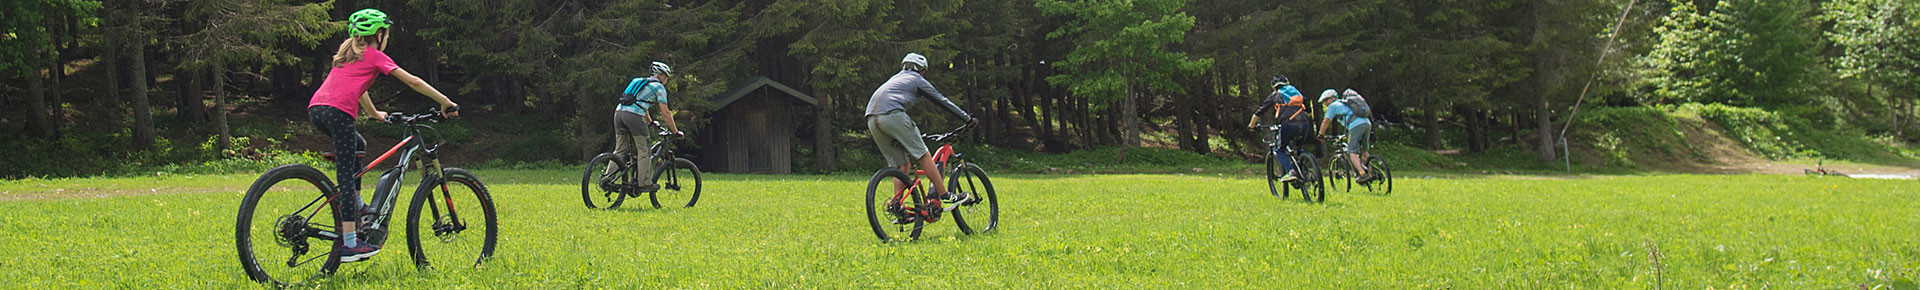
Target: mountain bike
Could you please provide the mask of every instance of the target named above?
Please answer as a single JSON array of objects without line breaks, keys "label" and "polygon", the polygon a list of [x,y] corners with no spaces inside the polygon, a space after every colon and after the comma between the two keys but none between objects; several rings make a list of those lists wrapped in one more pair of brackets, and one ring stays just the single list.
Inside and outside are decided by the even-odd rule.
[{"label": "mountain bike", "polygon": [[[1268,127],[1274,137],[1265,155],[1266,171],[1266,178],[1271,194],[1282,199],[1287,198],[1292,190],[1299,190],[1304,200],[1311,202],[1325,202],[1325,185],[1320,176],[1323,171],[1313,154],[1295,144],[1281,145],[1280,125],[1273,125]],[[1296,169],[1297,179],[1290,181],[1280,181],[1284,174],[1284,168],[1279,162],[1277,153],[1285,150]]]},{"label": "mountain bike", "polygon": [[[1327,176],[1328,183],[1332,183],[1337,190],[1344,182],[1346,192],[1352,192],[1356,183],[1371,192],[1382,194],[1391,194],[1393,187],[1393,175],[1385,159],[1376,154],[1371,154],[1364,162],[1365,167],[1357,167],[1349,156],[1346,145],[1349,141],[1346,135],[1323,137],[1326,142],[1335,148]],[[1360,177],[1359,168],[1366,168],[1368,173],[1375,179],[1362,183],[1355,181]]]},{"label": "mountain bike", "polygon": [[[671,144],[682,136],[665,131],[657,120],[651,124],[658,132],[659,140],[648,148],[654,170],[650,177],[640,177],[640,160],[634,156],[625,156],[612,152],[599,154],[589,161],[580,185],[583,201],[587,208],[597,208],[596,198],[601,199],[609,210],[620,207],[627,198],[637,198],[642,194],[647,194],[654,208],[662,208],[664,204],[692,208],[699,200],[702,188],[701,172],[693,162],[684,158],[677,158]],[[657,186],[641,186],[642,179]]]},{"label": "mountain bike", "polygon": [[[996,191],[986,173],[976,164],[965,162],[962,154],[955,151],[951,143],[946,143],[932,153],[938,170],[947,172],[947,189],[955,196],[966,196],[965,200],[945,200],[941,197],[932,197],[921,180],[926,168],[916,168],[911,175],[895,167],[882,168],[875,173],[867,186],[866,211],[872,230],[882,242],[896,241],[895,234],[905,234],[905,240],[917,240],[921,235],[925,224],[939,222],[943,213],[951,213],[955,223],[962,233],[970,235],[990,232],[997,227],[999,209]],[[930,143],[941,143],[958,137],[957,133],[971,127],[970,123],[946,133],[920,136]],[[884,220],[892,225],[893,235]],[[984,203],[985,208],[975,208]]]},{"label": "mountain bike", "polygon": [[[494,202],[479,178],[467,170],[442,166],[437,157],[444,140],[438,130],[424,123],[446,119],[436,109],[425,114],[409,115],[398,112],[391,113],[386,122],[406,126],[405,138],[356,174],[356,179],[389,159],[396,160],[394,166],[381,174],[359,223],[358,235],[374,245],[384,245],[404,175],[411,169],[421,169],[419,185],[410,201],[406,226],[408,250],[416,267],[422,270],[434,269],[434,263],[476,267],[487,261],[495,249],[498,236],[498,224]],[[251,185],[240,205],[236,226],[236,244],[241,264],[251,280],[279,285],[303,284],[333,273],[341,263],[333,252],[342,242],[336,228],[337,218],[318,219],[322,213],[333,215],[328,208],[339,190],[323,172],[305,164],[287,164],[269,170]],[[470,229],[480,237],[466,235]],[[334,154],[323,154],[329,161]],[[365,152],[347,153],[365,156]]]}]

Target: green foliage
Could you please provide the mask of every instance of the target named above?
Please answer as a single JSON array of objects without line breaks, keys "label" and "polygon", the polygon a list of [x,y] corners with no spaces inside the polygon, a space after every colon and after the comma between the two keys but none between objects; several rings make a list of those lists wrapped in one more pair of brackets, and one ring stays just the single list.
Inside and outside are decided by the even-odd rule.
[{"label": "green foliage", "polygon": [[1804,120],[1786,118],[1776,113],[1759,109],[1735,107],[1718,104],[1690,105],[1681,107],[1685,110],[1692,111],[1704,118],[1714,121],[1729,129],[1730,133],[1753,149],[1770,158],[1778,159],[1804,157],[1821,157],[1820,153],[1805,144],[1812,137],[1795,129],[1807,127]]},{"label": "green foliage", "polygon": [[1188,31],[1194,26],[1195,18],[1181,11],[1187,4],[1186,0],[1102,1],[1080,1],[1074,2],[1043,0],[1035,3],[1043,13],[1071,17],[1070,23],[1046,35],[1050,39],[1069,39],[1078,46],[1065,57],[1050,64],[1062,73],[1046,77],[1048,82],[1065,87],[1078,96],[1110,102],[1126,96],[1138,88],[1176,94],[1185,93],[1184,88],[1173,78],[1195,75],[1212,64],[1212,59],[1190,59],[1185,52],[1169,49],[1170,45],[1183,42]]},{"label": "green foliage", "polygon": [[1814,77],[1808,71],[1821,63],[1812,55],[1818,43],[1818,27],[1807,17],[1812,11],[1809,3],[1797,1],[1722,0],[1714,7],[1698,7],[1691,1],[1675,1],[1669,3],[1675,7],[1663,20],[1655,32],[1658,38],[1651,51],[1637,59],[1643,84],[1651,89],[1642,102],[1669,104],[1690,102],[1726,104],[1740,106],[1778,106],[1801,104],[1808,99],[1805,94],[1817,92],[1806,87]]},{"label": "green foliage", "polygon": [[[866,174],[792,177],[710,174],[698,208],[586,210],[578,202],[578,168],[546,171],[476,170],[493,193],[501,217],[500,247],[484,268],[446,267],[421,272],[409,261],[403,233],[397,233],[378,259],[347,265],[317,288],[592,288],[613,285],[649,288],[764,288],[774,284],[834,288],[898,288],[929,284],[930,272],[981,287],[1195,288],[1212,289],[1269,288],[1280,282],[1298,288],[1430,289],[1568,288],[1595,289],[1746,287],[1845,288],[1908,285],[1920,269],[1919,242],[1904,234],[1920,220],[1910,209],[1913,181],[1767,176],[1609,176],[1562,178],[1424,178],[1403,174],[1392,196],[1332,192],[1324,205],[1268,197],[1263,180],[1249,176],[1091,175],[1021,175],[990,171],[1001,198],[1001,224],[992,234],[965,236],[948,221],[929,225],[921,242],[885,245],[874,240],[861,216]],[[0,181],[0,251],[5,253],[58,252],[0,264],[11,286],[40,289],[194,285],[203,288],[253,288],[231,255],[234,205],[255,174]],[[1661,253],[1659,266],[1648,263],[1649,252]]]},{"label": "green foliage", "polygon": [[94,15],[101,6],[100,1],[84,0],[14,0],[0,3],[0,73],[5,73],[7,77],[27,77],[44,68],[55,60],[53,49],[54,42],[48,24],[53,23],[61,23],[60,17],[80,19],[89,26],[98,25]]},{"label": "green foliage", "polygon": [[327,11],[332,9],[332,2],[296,4],[287,0],[198,0],[187,2],[185,21],[203,25],[202,29],[192,31],[175,38],[172,47],[180,52],[177,67],[195,69],[231,64],[257,64],[290,65],[297,64],[300,60],[289,49],[281,47],[289,40],[307,48],[317,47],[320,41],[334,36],[344,27],[339,23],[331,22]]},{"label": "green foliage", "polygon": [[1913,1],[1891,0],[1841,0],[1824,3],[1820,19],[1833,22],[1833,27],[1824,34],[1835,47],[1844,51],[1830,66],[1844,78],[1863,78],[1870,84],[1909,89],[1920,87],[1920,81],[1913,77],[1920,68],[1920,20],[1920,5]]}]

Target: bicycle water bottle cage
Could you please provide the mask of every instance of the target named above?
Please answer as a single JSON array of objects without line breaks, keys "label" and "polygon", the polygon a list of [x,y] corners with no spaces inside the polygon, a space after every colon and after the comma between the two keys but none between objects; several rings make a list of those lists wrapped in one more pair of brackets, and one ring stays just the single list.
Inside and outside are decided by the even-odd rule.
[{"label": "bicycle water bottle cage", "polygon": [[[323,152],[321,155],[322,159],[328,161],[332,161],[336,158],[337,154],[333,152]],[[356,151],[355,156],[358,158],[364,159],[368,153],[365,151]]]}]

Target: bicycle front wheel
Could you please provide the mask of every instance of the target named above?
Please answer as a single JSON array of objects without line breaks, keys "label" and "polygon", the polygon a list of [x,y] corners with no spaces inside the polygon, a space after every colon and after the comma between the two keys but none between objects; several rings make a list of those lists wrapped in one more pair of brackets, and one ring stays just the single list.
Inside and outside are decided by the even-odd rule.
[{"label": "bicycle front wheel", "polygon": [[599,208],[598,205],[606,205],[608,209],[616,208],[623,202],[626,197],[622,186],[631,184],[629,169],[620,161],[624,160],[621,155],[610,153],[602,153],[593,158],[588,162],[580,184],[580,190],[585,206],[590,209]]},{"label": "bicycle front wheel", "polygon": [[1318,161],[1313,154],[1304,152],[1300,154],[1298,162],[1296,163],[1301,175],[1300,182],[1303,199],[1315,202],[1324,202],[1327,192],[1326,183],[1319,175],[1324,174],[1324,170],[1318,165]]},{"label": "bicycle front wheel", "polygon": [[1277,155],[1270,152],[1266,156],[1265,161],[1266,179],[1271,195],[1280,198],[1285,198],[1287,194],[1287,190],[1284,185],[1277,180],[1281,177],[1280,170],[1280,166],[1277,159]]},{"label": "bicycle front wheel", "polygon": [[649,196],[655,209],[661,208],[665,205],[670,205],[691,208],[699,201],[702,188],[701,173],[697,166],[689,160],[682,158],[675,158],[670,162],[661,165],[652,178],[660,187]]},{"label": "bicycle front wheel", "polygon": [[[972,197],[950,212],[960,230],[965,234],[987,233],[997,228],[998,216],[998,205],[997,194],[990,180],[982,169],[976,165],[968,163],[963,164],[947,177],[949,182],[947,190],[969,193]],[[972,221],[968,221],[967,215],[973,215]]]},{"label": "bicycle front wheel", "polygon": [[918,239],[923,229],[924,221],[913,212],[921,199],[921,193],[909,186],[912,181],[906,173],[895,168],[888,168],[877,171],[870,180],[866,194],[866,213],[873,232],[883,242]]},{"label": "bicycle front wheel", "polygon": [[[1393,176],[1391,169],[1383,159],[1377,156],[1370,156],[1367,161],[1369,170],[1375,171],[1380,180],[1373,181],[1377,187],[1376,191],[1384,195],[1392,193],[1394,183]],[[1375,189],[1373,186],[1368,188]]]},{"label": "bicycle front wheel", "polygon": [[424,181],[413,197],[407,219],[408,245],[413,260],[418,268],[425,270],[435,269],[435,263],[454,266],[440,268],[449,269],[468,267],[478,267],[490,257],[495,249],[498,236],[498,222],[494,203],[487,189],[476,176],[465,170],[457,168],[445,168],[441,175]]},{"label": "bicycle front wheel", "polygon": [[333,272],[339,265],[338,257],[332,254],[337,245],[336,220],[328,203],[333,193],[333,183],[320,171],[307,165],[289,164],[269,170],[251,185],[241,203],[236,221],[236,244],[239,259],[248,277],[254,281],[283,287],[306,284]]}]

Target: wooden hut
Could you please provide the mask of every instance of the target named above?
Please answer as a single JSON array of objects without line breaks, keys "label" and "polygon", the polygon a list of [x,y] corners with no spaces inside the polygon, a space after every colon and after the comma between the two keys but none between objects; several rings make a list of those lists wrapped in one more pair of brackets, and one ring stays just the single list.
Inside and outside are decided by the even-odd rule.
[{"label": "wooden hut", "polygon": [[719,109],[710,115],[712,138],[702,138],[703,156],[699,165],[704,171],[742,173],[785,174],[791,173],[792,156],[795,148],[796,124],[801,121],[799,112],[803,112],[803,106],[814,106],[819,103],[815,98],[763,76],[745,79],[738,87],[710,98]]}]

